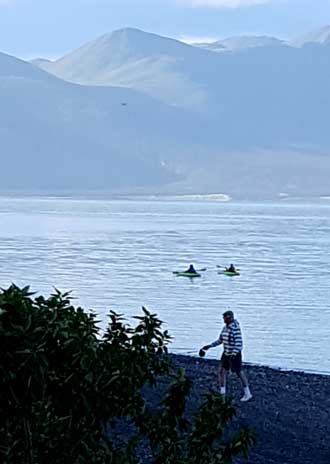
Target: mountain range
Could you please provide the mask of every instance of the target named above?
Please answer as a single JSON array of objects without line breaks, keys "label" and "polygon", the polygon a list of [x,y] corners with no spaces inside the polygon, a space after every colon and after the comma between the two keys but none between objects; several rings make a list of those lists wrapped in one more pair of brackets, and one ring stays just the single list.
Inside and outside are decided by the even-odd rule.
[{"label": "mountain range", "polygon": [[2,165],[1,190],[22,190],[138,191],[200,193],[222,192],[237,197],[266,197],[286,193],[294,195],[325,195],[329,193],[330,155],[329,109],[330,105],[330,26],[319,31],[291,42],[265,36],[250,36],[234,37],[207,44],[188,44],[172,39],[130,28],[122,29],[103,36],[55,61],[40,58],[30,63],[0,53],[0,132]]}]

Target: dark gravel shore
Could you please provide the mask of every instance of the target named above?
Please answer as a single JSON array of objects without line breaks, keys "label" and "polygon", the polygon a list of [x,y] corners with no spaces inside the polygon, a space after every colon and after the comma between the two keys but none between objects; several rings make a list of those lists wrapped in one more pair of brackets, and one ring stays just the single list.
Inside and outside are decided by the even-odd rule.
[{"label": "dark gravel shore", "polygon": [[[251,453],[249,463],[254,464],[330,464],[330,376],[311,374],[289,371],[282,371],[265,367],[251,366],[245,366],[254,398],[248,403],[242,404],[239,400],[242,392],[237,378],[232,373],[228,378],[228,394],[233,397],[237,408],[237,417],[234,425],[244,424],[254,429],[257,434],[258,443]],[[188,410],[192,410],[199,402],[202,394],[210,390],[217,390],[217,375],[218,361],[196,358],[188,356],[177,355],[173,356],[176,366],[185,368],[187,376],[193,380],[194,384],[189,400]]]}]

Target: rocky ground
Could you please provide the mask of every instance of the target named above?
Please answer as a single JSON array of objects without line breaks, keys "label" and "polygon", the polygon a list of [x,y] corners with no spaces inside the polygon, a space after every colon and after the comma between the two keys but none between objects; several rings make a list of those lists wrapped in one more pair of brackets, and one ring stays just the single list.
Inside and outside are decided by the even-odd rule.
[{"label": "rocky ground", "polygon": [[[249,463],[254,464],[330,464],[330,376],[326,376],[289,371],[281,371],[265,367],[245,366],[254,398],[248,403],[240,403],[241,390],[239,382],[235,375],[231,374],[228,379],[227,391],[234,399],[237,406],[237,417],[234,425],[247,425],[256,431],[258,443],[251,453]],[[179,355],[173,357],[177,366],[185,368],[187,376],[193,379],[194,384],[189,400],[190,408],[198,403],[202,394],[209,390],[217,390],[217,375],[218,361]]]}]

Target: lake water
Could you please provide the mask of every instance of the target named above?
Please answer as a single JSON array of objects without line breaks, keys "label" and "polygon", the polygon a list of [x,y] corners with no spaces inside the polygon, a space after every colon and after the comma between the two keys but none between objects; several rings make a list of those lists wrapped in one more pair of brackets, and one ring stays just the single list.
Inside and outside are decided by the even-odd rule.
[{"label": "lake water", "polygon": [[[195,354],[201,346],[216,339],[222,326],[221,313],[231,308],[242,325],[244,341],[244,357],[246,361],[281,367],[330,372],[329,340],[330,336],[330,205],[324,202],[290,204],[286,201],[275,203],[234,203],[128,199],[87,199],[32,197],[28,198],[0,197],[0,284],[3,288],[13,282],[21,286],[30,284],[33,290],[49,294],[54,286],[62,290],[72,290],[81,305],[96,310],[105,325],[109,309],[124,313],[129,317],[139,314],[142,304],[159,315],[173,336],[172,351]],[[191,263],[208,269],[200,279],[191,280],[174,276],[171,271],[184,269]],[[218,274],[216,264],[225,265],[234,262],[241,270],[241,277],[231,278]],[[210,358],[219,356],[220,348],[208,351]]]}]

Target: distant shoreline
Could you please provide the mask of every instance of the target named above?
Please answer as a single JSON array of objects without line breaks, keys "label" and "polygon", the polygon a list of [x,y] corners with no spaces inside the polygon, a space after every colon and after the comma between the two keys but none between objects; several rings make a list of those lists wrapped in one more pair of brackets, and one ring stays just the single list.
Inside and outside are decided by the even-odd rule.
[{"label": "distant shoreline", "polygon": [[[301,374],[319,375],[323,376],[330,377],[330,371],[314,370],[309,369],[305,368],[301,368],[281,367],[281,366],[265,364],[260,362],[260,363],[244,361],[244,365],[250,368],[265,368],[281,372],[289,372]],[[171,352],[173,356],[182,356],[196,359],[200,359],[197,354],[193,354],[189,352],[180,352],[175,350]],[[213,358],[207,358],[208,361],[213,361],[218,362],[217,358],[211,357]]]},{"label": "distant shoreline", "polygon": [[122,193],[107,191],[0,191],[0,199],[20,199],[31,200],[35,199],[54,200],[67,200],[86,201],[90,200],[95,201],[99,200],[102,201],[108,200],[113,201],[148,201],[152,202],[163,201],[175,202],[218,203],[251,203],[255,204],[262,203],[269,204],[273,203],[286,205],[315,204],[329,206],[330,202],[330,195],[313,195],[315,196],[289,195],[280,193],[263,197],[259,195],[252,195],[248,196],[223,193],[162,193],[134,192]]}]

